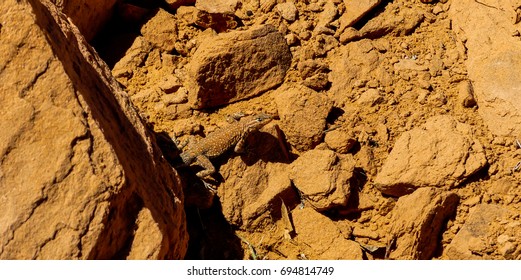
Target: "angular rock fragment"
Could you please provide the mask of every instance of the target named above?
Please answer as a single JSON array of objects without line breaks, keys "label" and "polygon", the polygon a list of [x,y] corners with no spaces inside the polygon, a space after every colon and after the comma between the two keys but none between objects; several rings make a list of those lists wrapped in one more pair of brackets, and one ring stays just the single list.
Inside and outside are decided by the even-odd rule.
[{"label": "angular rock fragment", "polygon": [[276,8],[277,12],[281,15],[281,17],[290,22],[292,22],[296,20],[298,14],[298,10],[293,2],[287,2],[283,3],[277,4]]},{"label": "angular rock fragment", "polygon": [[382,68],[382,60],[379,52],[371,40],[364,39],[359,41],[353,42],[339,48],[340,55],[337,55],[332,61],[330,66],[329,79],[331,82],[331,87],[328,96],[335,101],[335,105],[338,103],[344,103],[342,99],[353,97],[350,94],[360,80],[360,77],[373,77],[379,85],[384,85],[389,84],[388,74]]},{"label": "angular rock fragment", "polygon": [[351,183],[350,181],[353,176],[354,166],[354,161],[352,157],[339,158],[332,150],[312,150],[303,154],[291,164],[289,176],[296,188],[301,192],[302,196],[312,207],[318,211],[324,211],[334,207],[343,206],[347,204],[350,193]]},{"label": "angular rock fragment", "polygon": [[[218,188],[218,194],[221,204],[223,215],[230,224],[249,230],[261,227],[267,222],[270,222],[272,217],[281,217],[280,211],[282,200],[289,205],[295,205],[298,200],[297,194],[293,190],[284,164],[278,163],[265,163],[259,162],[245,169],[244,162],[239,158],[235,158],[222,168],[223,177],[226,177],[226,182]],[[238,169],[231,169],[236,167],[241,168],[240,177],[227,177],[228,171],[237,173]]]},{"label": "angular rock fragment", "polygon": [[279,115],[281,120],[280,125],[286,136],[289,143],[298,150],[303,151],[311,149],[317,145],[322,139],[326,123],[326,119],[332,107],[332,102],[325,96],[301,85],[295,84],[289,84],[280,88],[276,94],[275,99]]},{"label": "angular rock fragment", "polygon": [[302,242],[303,246],[301,246],[304,255],[310,259],[323,259],[362,260],[363,254],[360,245],[353,241],[345,239],[340,231],[331,219],[323,215],[308,207],[292,211],[293,222],[296,234],[295,242]]},{"label": "angular rock fragment", "polygon": [[419,189],[410,194],[400,198],[392,212],[393,218],[391,229],[391,237],[394,245],[389,254],[389,259],[403,259],[416,260],[421,259],[425,260],[431,258],[438,247],[440,232],[446,222],[455,212],[459,198],[457,194],[430,187]]},{"label": "angular rock fragment", "polygon": [[159,9],[157,13],[141,27],[141,33],[146,41],[150,42],[154,46],[166,52],[172,52],[175,48],[175,43],[177,40],[177,19],[173,15],[162,9]]},{"label": "angular rock fragment", "polygon": [[345,131],[339,129],[335,129],[326,133],[324,140],[328,147],[339,153],[344,154],[348,152],[357,142],[355,138],[351,135]]},{"label": "angular rock fragment", "polygon": [[400,196],[411,192],[418,188],[430,186],[435,187],[441,187],[445,186],[452,187],[456,186],[464,180],[484,167],[487,163],[483,147],[473,136],[469,125],[458,122],[448,115],[442,115],[428,119],[424,125],[402,134],[398,139],[375,180],[375,186],[384,194],[395,196]]},{"label": "angular rock fragment", "polygon": [[209,13],[216,14],[234,14],[240,2],[239,0],[197,0],[195,4],[195,7],[200,10],[202,10]]},{"label": "angular rock fragment", "polygon": [[399,9],[397,14],[388,10],[387,10],[376,17],[367,22],[360,30],[361,37],[370,38],[378,38],[388,34],[399,36],[408,35],[423,21],[425,16],[420,11],[410,8]]},{"label": "angular rock fragment", "polygon": [[271,25],[266,25],[247,31],[233,31],[225,34],[221,34],[202,42],[187,66],[187,87],[189,91],[189,100],[196,109],[213,107],[256,96],[282,83],[291,62],[291,55],[284,36]]},{"label": "angular rock fragment", "polygon": [[366,0],[362,1],[358,0],[344,0],[345,7],[345,11],[339,19],[340,25],[339,31],[342,32],[345,28],[350,27],[360,20],[362,17],[368,13],[374,8],[381,3],[381,0]]}]

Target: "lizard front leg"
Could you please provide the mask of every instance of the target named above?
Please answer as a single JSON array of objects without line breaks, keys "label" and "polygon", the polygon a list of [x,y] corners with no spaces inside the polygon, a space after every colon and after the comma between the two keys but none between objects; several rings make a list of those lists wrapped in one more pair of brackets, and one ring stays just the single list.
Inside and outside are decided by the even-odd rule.
[{"label": "lizard front leg", "polygon": [[195,158],[195,164],[200,166],[204,169],[196,173],[197,176],[201,179],[213,174],[217,171],[211,162],[207,157],[203,155],[200,155]]}]

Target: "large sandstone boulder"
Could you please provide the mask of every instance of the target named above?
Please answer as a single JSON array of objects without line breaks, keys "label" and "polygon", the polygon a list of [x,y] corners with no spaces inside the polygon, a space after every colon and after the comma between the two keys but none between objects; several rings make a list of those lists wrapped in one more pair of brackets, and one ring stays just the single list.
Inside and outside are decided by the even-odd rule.
[{"label": "large sandstone boulder", "polygon": [[266,25],[245,31],[234,31],[207,38],[198,48],[187,67],[187,87],[189,91],[189,101],[198,109],[222,105],[256,96],[281,84],[291,63],[291,54],[283,35],[277,31],[275,27],[270,25]]},{"label": "large sandstone boulder", "polygon": [[463,0],[451,2],[450,13],[452,20],[452,28],[466,47],[468,56],[467,63],[468,75],[472,83],[478,106],[478,111],[489,128],[494,135],[505,136],[521,137],[521,72],[517,70],[521,68],[519,36],[513,31],[518,30],[520,9],[515,1],[495,1],[488,6],[473,0]]},{"label": "large sandstone boulder", "polygon": [[469,125],[458,122],[448,115],[431,117],[424,125],[402,134],[398,139],[380,171],[375,179],[375,185],[384,194],[395,196],[399,196],[410,193],[420,187],[455,187],[471,175],[477,172],[487,164],[484,149],[478,140],[472,135],[472,131]]},{"label": "large sandstone boulder", "polygon": [[90,259],[129,258],[144,259],[183,258],[187,248],[187,239],[181,189],[176,173],[164,159],[143,123],[105,64],[88,45],[79,32],[54,5],[36,0],[27,1],[5,0],[0,5],[0,77],[1,83],[0,114],[0,221],[0,259]]}]

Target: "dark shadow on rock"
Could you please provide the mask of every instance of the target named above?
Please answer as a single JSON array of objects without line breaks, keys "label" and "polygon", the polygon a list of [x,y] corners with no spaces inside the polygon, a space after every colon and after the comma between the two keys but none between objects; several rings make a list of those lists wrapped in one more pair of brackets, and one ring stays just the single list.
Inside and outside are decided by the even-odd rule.
[{"label": "dark shadow on rock", "polygon": [[244,258],[244,251],[241,245],[241,241],[235,233],[232,227],[223,216],[220,204],[217,198],[210,209],[199,209],[196,207],[186,207],[188,226],[188,230],[190,237],[188,249],[185,259],[190,260],[198,259],[215,260],[240,260]]},{"label": "dark shadow on rock", "polygon": [[136,9],[142,9],[146,14],[141,18],[134,18],[126,17],[122,14],[124,7],[132,5],[128,3],[117,3],[113,15],[101,31],[93,39],[91,43],[101,57],[106,63],[112,69],[116,63],[124,57],[126,52],[131,46],[136,38],[141,35],[140,28],[158,12],[159,3],[154,3],[155,1],[150,1],[149,4],[139,3],[136,4]]},{"label": "dark shadow on rock", "polygon": [[351,186],[351,190],[347,204],[343,207],[339,207],[328,210],[325,214],[329,217],[334,221],[342,220],[346,219],[348,220],[352,220],[360,218],[363,211],[370,210],[368,209],[359,209],[359,194],[363,189],[367,181],[367,176],[365,172],[362,168],[356,167],[353,172],[354,174],[350,181]]}]

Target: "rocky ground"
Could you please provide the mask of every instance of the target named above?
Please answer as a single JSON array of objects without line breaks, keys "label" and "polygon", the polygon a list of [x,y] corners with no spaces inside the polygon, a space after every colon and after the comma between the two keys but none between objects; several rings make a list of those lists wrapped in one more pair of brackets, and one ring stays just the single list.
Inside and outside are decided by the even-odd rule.
[{"label": "rocky ground", "polygon": [[[167,4],[144,1],[117,2],[112,18],[96,34],[87,36],[121,87],[147,127],[154,132],[150,141],[157,143],[168,163],[177,170],[183,194],[174,188],[174,196],[182,198],[189,239],[186,250],[187,259],[521,259],[521,230],[519,218],[521,207],[521,79],[520,37],[521,2],[502,0],[421,1],[417,0],[311,0],[295,1],[273,0],[167,0]],[[248,138],[246,154],[227,153],[213,161],[218,171],[209,182],[216,190],[205,188],[202,180],[194,175],[198,169],[182,166],[176,142],[193,141],[227,125],[231,116],[239,112],[244,114],[269,113],[275,119]],[[149,228],[157,228],[159,209],[150,215],[138,209],[149,209],[151,201],[139,189],[126,193],[138,193],[140,207],[134,208],[136,242],[122,252],[92,254],[88,257],[164,258],[176,256],[161,249],[151,250],[146,236]],[[169,230],[161,222],[158,236]],[[132,171],[135,166],[121,167],[123,173]],[[91,97],[86,103],[96,103],[96,97]],[[156,183],[144,182],[149,188]],[[147,176],[145,171],[135,176]],[[81,32],[86,26],[78,24]]]}]

